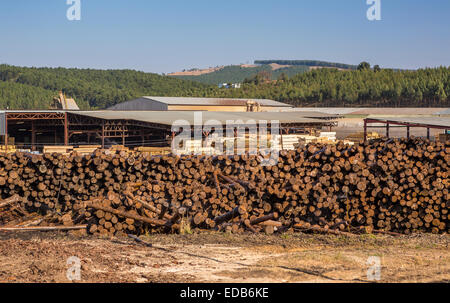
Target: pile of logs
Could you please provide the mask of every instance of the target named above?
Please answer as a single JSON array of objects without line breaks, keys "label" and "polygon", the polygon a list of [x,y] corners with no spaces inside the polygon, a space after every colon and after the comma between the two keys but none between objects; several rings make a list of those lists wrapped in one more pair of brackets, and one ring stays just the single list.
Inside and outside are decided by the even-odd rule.
[{"label": "pile of logs", "polygon": [[310,144],[292,151],[281,151],[278,163],[272,166],[262,166],[260,157],[251,155],[203,157],[152,156],[144,154],[130,154],[117,151],[113,153],[97,150],[92,154],[82,156],[74,152],[68,156],[55,154],[34,155],[20,153],[0,155],[0,195],[5,200],[0,201],[0,226],[86,226],[88,233],[107,235],[180,232],[198,230],[217,230],[237,233],[245,231],[270,233],[294,230],[339,234],[380,232],[393,234],[400,233],[406,234],[420,232],[449,233],[449,175],[450,143],[431,142],[424,139],[413,138],[408,139],[380,139],[351,146],[340,143],[336,145]]}]

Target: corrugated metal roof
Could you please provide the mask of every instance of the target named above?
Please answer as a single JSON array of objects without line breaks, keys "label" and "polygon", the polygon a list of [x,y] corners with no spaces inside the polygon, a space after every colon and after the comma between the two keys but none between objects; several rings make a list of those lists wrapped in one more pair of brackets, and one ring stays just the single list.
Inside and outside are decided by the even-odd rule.
[{"label": "corrugated metal roof", "polygon": [[447,110],[448,112],[448,108],[397,108],[387,107],[371,108],[363,107],[359,108],[355,107],[347,107],[349,108],[341,107],[303,107],[301,108],[295,108],[295,110],[302,111],[312,111],[325,113],[330,114],[339,114],[344,115],[348,114],[355,115],[415,115],[429,115],[440,114],[440,112]]},{"label": "corrugated metal roof", "polygon": [[61,113],[68,112],[65,110],[4,110],[0,112],[13,113]]},{"label": "corrugated metal roof", "polygon": [[316,107],[302,107],[300,108],[294,108],[296,109],[294,110],[307,112],[308,111],[315,112],[319,112],[332,115],[342,115],[352,113],[357,110],[360,110],[357,108],[336,108]]},{"label": "corrugated metal roof", "polygon": [[249,101],[258,102],[261,106],[282,107],[292,107],[291,105],[272,100],[266,99],[245,99],[223,98],[212,98],[190,97],[163,97],[145,96],[141,98],[145,98],[149,100],[153,100],[159,102],[170,105],[199,105],[222,106],[246,106],[247,102]]},{"label": "corrugated metal roof", "polygon": [[439,115],[450,115],[450,108],[447,108],[447,109],[440,111],[435,114]]},{"label": "corrugated metal roof", "polygon": [[242,123],[235,123],[238,124],[248,124],[250,120],[260,121],[265,120],[269,122],[272,120],[276,120],[284,124],[293,123],[304,124],[324,124],[328,122],[326,121],[318,119],[307,118],[294,112],[212,112],[204,111],[200,112],[188,111],[116,111],[78,111],[72,113],[107,120],[133,120],[164,125],[171,125],[176,121],[186,121],[193,126],[196,113],[201,113],[203,123],[209,120],[216,120],[222,125],[226,124],[227,120],[234,120],[232,121],[242,120]]},{"label": "corrugated metal roof", "polygon": [[428,125],[450,127],[450,117],[404,117],[400,118],[390,117],[386,117],[370,116],[367,118],[384,121],[385,122],[390,121],[403,123]]},{"label": "corrugated metal roof", "polygon": [[304,117],[313,118],[324,118],[333,119],[338,118],[342,115],[337,114],[333,114],[317,111],[303,111],[302,108],[295,108],[291,109],[288,109],[279,111],[284,113],[287,112],[291,112],[295,113]]},{"label": "corrugated metal roof", "polygon": [[358,115],[395,115],[433,115],[443,109],[441,108],[427,108],[422,108],[363,108],[355,111],[350,114]]},{"label": "corrugated metal roof", "polygon": [[70,98],[66,98],[65,100],[65,104],[63,105],[63,109],[68,110],[79,110],[79,108],[77,104],[74,99]]}]

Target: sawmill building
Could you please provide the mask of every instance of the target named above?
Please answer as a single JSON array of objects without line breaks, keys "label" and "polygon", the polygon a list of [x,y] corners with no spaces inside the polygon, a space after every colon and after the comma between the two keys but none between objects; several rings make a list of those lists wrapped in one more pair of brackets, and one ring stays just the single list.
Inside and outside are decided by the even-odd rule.
[{"label": "sawmill building", "polygon": [[[170,146],[170,142],[174,135],[171,127],[175,121],[185,121],[193,126],[196,112],[192,111],[114,111],[110,110],[98,111],[63,111],[59,110],[39,111],[13,111],[9,110],[0,112],[0,134],[3,138],[3,145],[15,145],[19,149],[41,150],[44,145],[100,145],[105,148],[113,145],[136,146]],[[306,115],[296,112],[202,112],[203,121],[214,120],[225,124],[229,120],[243,122],[236,122],[242,125],[250,121],[258,121],[265,120],[269,122],[269,129],[271,120],[279,121],[281,131],[285,134],[294,133],[307,133],[314,130],[335,126],[335,122],[322,114],[307,113]],[[9,138],[5,142],[5,137]]]},{"label": "sawmill building", "polygon": [[109,110],[122,111],[214,111],[237,112],[263,112],[278,111],[293,108],[291,105],[272,100],[262,99],[241,99],[219,98],[206,98],[184,97],[151,97],[145,96],[140,98],[118,104],[107,109]]}]

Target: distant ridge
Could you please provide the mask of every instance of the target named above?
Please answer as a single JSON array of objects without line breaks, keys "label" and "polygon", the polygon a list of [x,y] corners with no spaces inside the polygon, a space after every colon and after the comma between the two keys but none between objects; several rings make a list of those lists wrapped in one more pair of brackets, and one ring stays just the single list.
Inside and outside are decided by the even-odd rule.
[{"label": "distant ridge", "polygon": [[184,72],[168,74],[168,76],[180,79],[194,81],[202,83],[215,85],[223,83],[242,83],[245,79],[249,79],[261,72],[268,72],[271,76],[272,80],[276,80],[281,74],[285,74],[286,76],[291,77],[310,70],[310,67],[306,66],[287,66],[275,64],[254,65],[242,64],[240,65],[234,65],[224,66],[216,70],[208,70],[194,69],[194,71],[202,71],[201,74],[194,75],[189,72]]},{"label": "distant ridge", "polygon": [[222,66],[214,68],[202,69],[195,68],[181,72],[168,74],[171,77],[199,82],[206,84],[217,85],[223,83],[242,83],[246,79],[254,78],[258,73],[265,72],[271,75],[270,76],[271,80],[276,80],[283,74],[288,77],[292,77],[314,69],[329,68],[334,68],[347,71],[350,70],[356,70],[358,66],[347,64],[321,61],[317,60],[256,60],[253,65],[247,64]]},{"label": "distant ridge", "polygon": [[353,70],[357,69],[357,66],[348,64],[330,62],[315,60],[255,60],[254,63],[257,64],[261,65],[274,64],[285,65],[296,66],[321,67],[336,68]]}]

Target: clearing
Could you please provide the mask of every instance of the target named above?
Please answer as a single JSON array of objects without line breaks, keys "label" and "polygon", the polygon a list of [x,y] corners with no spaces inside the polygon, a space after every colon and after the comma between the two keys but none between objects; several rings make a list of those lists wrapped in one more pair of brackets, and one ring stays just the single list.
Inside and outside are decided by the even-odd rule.
[{"label": "clearing", "polygon": [[396,237],[381,235],[365,235],[353,237],[301,234],[286,234],[279,236],[270,236],[257,234],[241,235],[234,235],[223,233],[208,233],[184,235],[150,235],[142,238],[154,246],[148,247],[129,238],[99,238],[60,233],[12,233],[0,232],[0,282],[67,282],[66,273],[69,267],[66,263],[69,257],[76,256],[81,259],[81,282],[228,282],[232,283],[261,282],[367,282],[368,258],[373,255],[381,258],[381,282],[450,282],[450,255],[448,235],[415,235]]}]

